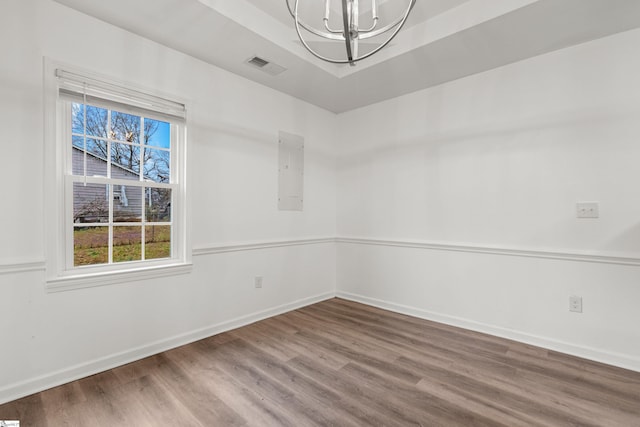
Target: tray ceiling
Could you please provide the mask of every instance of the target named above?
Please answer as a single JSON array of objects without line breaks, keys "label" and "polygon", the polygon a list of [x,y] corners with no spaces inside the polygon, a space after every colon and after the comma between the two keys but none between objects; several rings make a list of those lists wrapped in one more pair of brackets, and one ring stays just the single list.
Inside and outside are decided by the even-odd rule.
[{"label": "tray ceiling", "polygon": [[[346,111],[528,58],[616,33],[640,27],[640,0],[418,0],[408,23],[388,47],[379,53],[355,66],[328,64],[310,55],[299,42],[284,0],[55,0],[59,3],[252,80],[337,113]],[[255,55],[287,69],[274,76],[246,64]],[[386,0],[381,2],[381,10],[392,7],[392,3],[405,0]]]}]

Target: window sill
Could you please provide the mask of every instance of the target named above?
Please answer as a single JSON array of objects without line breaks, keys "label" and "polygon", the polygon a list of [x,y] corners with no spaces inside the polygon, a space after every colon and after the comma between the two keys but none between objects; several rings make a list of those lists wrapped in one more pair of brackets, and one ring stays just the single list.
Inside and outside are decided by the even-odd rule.
[{"label": "window sill", "polygon": [[62,277],[58,277],[47,280],[45,288],[48,293],[61,292],[77,289],[88,288],[129,282],[159,278],[190,273],[192,269],[192,263],[180,263],[158,266],[144,267],[122,271],[85,274]]}]

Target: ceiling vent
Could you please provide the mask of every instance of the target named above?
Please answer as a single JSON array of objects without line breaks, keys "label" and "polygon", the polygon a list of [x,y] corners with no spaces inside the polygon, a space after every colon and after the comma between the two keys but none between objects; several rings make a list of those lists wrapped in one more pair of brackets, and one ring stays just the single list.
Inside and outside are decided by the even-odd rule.
[{"label": "ceiling vent", "polygon": [[261,68],[269,64],[269,61],[266,60],[256,56],[250,58],[248,62],[252,65],[257,67]]},{"label": "ceiling vent", "polygon": [[259,57],[257,56],[253,56],[246,61],[246,63],[253,67],[261,70],[270,75],[275,76],[284,72],[286,68]]}]

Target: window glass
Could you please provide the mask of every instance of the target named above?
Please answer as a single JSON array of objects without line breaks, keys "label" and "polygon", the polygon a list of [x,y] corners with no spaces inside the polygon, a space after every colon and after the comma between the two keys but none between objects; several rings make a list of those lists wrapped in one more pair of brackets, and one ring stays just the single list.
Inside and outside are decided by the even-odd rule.
[{"label": "window glass", "polygon": [[72,136],[72,173],[75,175],[85,175],[85,163],[86,165],[86,176],[107,176],[107,162],[106,160],[107,142],[88,138],[86,140],[86,151],[87,155],[85,159],[85,138],[78,136]]},{"label": "window glass", "polygon": [[109,221],[109,211],[108,186],[103,184],[87,184],[76,182],[73,185],[73,223],[105,223]]},{"label": "window glass", "polygon": [[164,225],[152,225],[145,227],[145,258],[150,259],[169,258],[171,255],[171,227]]},{"label": "window glass", "polygon": [[142,187],[123,185],[113,185],[113,222],[142,222],[142,205],[143,191]]},{"label": "window glass", "polygon": [[111,127],[109,137],[114,140],[123,141],[131,143],[140,144],[141,117],[116,111],[112,111],[111,116]]},{"label": "window glass", "polygon": [[147,188],[145,194],[145,206],[146,222],[171,222],[171,199],[172,193],[170,189],[160,188]]},{"label": "window glass", "polygon": [[168,183],[170,180],[170,168],[171,160],[169,151],[149,148],[145,148],[145,153],[144,176],[145,180],[149,180],[161,183]]},{"label": "window glass", "polygon": [[[72,103],[71,162],[75,181],[73,185],[74,266],[82,266],[166,258],[171,257],[172,233],[172,202],[173,190],[165,186],[171,184],[171,127],[170,123],[87,105]],[[141,125],[146,143],[140,145]],[[85,110],[87,117],[87,130],[85,136],[84,119]]]},{"label": "window glass", "polygon": [[[88,136],[92,136],[106,138],[108,137],[108,110],[98,107],[87,105],[86,110],[86,132]],[[85,111],[84,104],[78,103],[72,103],[72,131],[74,134],[83,135],[85,127]]]},{"label": "window glass", "polygon": [[73,234],[74,244],[74,266],[84,266],[89,265],[104,264],[108,263],[109,247],[109,228],[106,226],[90,226],[86,227],[76,227]]},{"label": "window glass", "polygon": [[113,229],[113,262],[138,261],[142,259],[142,227],[138,226],[115,226]]},{"label": "window glass", "polygon": [[170,148],[170,124],[167,122],[145,118],[145,144],[152,146],[168,149]]},{"label": "window glass", "polygon": [[113,142],[111,145],[111,177],[114,178],[135,180],[139,180],[140,168],[140,146]]}]

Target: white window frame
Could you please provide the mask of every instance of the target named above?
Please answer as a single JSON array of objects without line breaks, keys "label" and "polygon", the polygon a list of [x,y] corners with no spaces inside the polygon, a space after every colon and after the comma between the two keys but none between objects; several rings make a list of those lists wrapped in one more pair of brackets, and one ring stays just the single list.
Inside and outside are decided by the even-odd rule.
[{"label": "white window frame", "polygon": [[[170,275],[188,273],[191,269],[191,250],[187,216],[186,167],[187,135],[185,102],[171,101],[176,98],[121,82],[45,58],[44,68],[45,80],[45,213],[47,260],[47,291],[51,292],[156,278]],[[69,92],[76,95],[81,91],[88,105],[102,104],[101,107],[148,117],[171,122],[171,176],[169,184],[152,184],[152,186],[172,189],[171,222],[171,258],[103,264],[87,266],[74,266],[73,229],[73,183],[78,181],[78,175],[72,175],[71,112],[71,102],[68,97]],[[143,181],[132,181],[117,179],[79,176],[90,183],[139,186],[142,192]],[[112,194],[109,200],[111,217],[113,200]],[[88,99],[87,94],[91,95],[92,102]],[[124,226],[128,223],[117,223]]]}]

